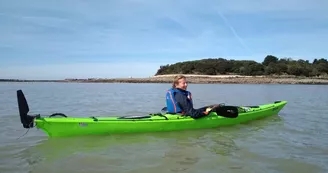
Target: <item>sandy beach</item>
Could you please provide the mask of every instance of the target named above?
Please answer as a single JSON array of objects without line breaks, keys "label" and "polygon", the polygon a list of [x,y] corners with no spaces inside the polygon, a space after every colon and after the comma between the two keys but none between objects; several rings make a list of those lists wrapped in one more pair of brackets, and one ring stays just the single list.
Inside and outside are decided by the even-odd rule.
[{"label": "sandy beach", "polygon": [[[189,83],[200,83],[204,84],[209,83],[215,83],[238,84],[328,84],[328,78],[308,78],[285,76],[252,76],[230,75],[190,75],[186,74],[187,79]],[[65,82],[79,82],[102,83],[171,83],[173,79],[177,74],[171,74],[169,75],[162,75],[154,76],[143,78],[112,78],[100,79],[96,78],[84,79],[66,79]]]}]

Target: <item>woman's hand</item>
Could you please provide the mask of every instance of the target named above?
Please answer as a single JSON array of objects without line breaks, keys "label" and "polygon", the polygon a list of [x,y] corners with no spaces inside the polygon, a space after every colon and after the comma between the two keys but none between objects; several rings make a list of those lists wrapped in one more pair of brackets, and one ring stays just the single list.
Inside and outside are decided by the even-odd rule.
[{"label": "woman's hand", "polygon": [[212,110],[212,107],[208,107],[208,109],[207,107],[205,111],[208,113]]},{"label": "woman's hand", "polygon": [[211,107],[206,108],[206,112],[209,112],[216,108],[220,106],[220,104],[216,104],[214,105],[209,106]]}]

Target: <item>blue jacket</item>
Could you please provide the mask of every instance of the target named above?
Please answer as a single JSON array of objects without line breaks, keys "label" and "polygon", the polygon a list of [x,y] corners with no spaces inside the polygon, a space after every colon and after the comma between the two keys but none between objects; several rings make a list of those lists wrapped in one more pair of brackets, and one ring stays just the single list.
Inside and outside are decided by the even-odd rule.
[{"label": "blue jacket", "polygon": [[182,107],[181,109],[181,100],[180,98],[179,103],[176,99],[176,95],[178,94],[178,98],[180,94],[181,96],[187,98],[182,102],[186,102],[191,106],[193,106],[192,100],[192,96],[190,92],[188,91],[183,90],[174,88],[172,88],[168,90],[166,94],[166,98],[167,112],[170,113],[185,113],[185,111]]},{"label": "blue jacket", "polygon": [[184,90],[171,88],[171,89],[168,90],[166,94],[166,98],[167,112],[170,113],[174,114],[175,113],[180,113],[182,114],[191,116],[193,118],[200,118],[207,115],[204,112],[206,108],[194,109],[193,107],[193,103],[192,96],[190,92]]}]

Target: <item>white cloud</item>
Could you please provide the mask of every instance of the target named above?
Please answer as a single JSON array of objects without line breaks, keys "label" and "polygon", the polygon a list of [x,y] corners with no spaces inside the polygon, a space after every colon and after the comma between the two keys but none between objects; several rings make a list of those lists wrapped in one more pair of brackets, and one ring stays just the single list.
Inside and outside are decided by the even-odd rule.
[{"label": "white cloud", "polygon": [[307,0],[274,0],[276,1],[268,0],[249,0],[245,1],[241,0],[233,0],[231,1],[221,1],[218,3],[222,11],[233,13],[252,13],[273,12],[282,12],[291,11],[295,12],[302,11],[323,10],[327,10],[328,6],[328,1],[324,0],[311,0],[313,1]]},{"label": "white cloud", "polygon": [[148,63],[130,62],[117,62],[115,63],[87,63],[65,64],[44,65],[40,66],[14,66],[4,67],[0,69],[0,78],[19,79],[54,79],[77,78],[114,78],[121,77],[125,78],[130,77],[146,77],[154,75],[160,67],[161,63],[152,62]]}]

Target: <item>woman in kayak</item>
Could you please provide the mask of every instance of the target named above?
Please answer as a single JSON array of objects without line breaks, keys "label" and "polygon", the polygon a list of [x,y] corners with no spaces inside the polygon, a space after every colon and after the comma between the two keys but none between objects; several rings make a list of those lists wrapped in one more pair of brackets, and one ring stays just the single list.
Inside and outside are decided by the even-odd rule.
[{"label": "woman in kayak", "polygon": [[214,108],[218,106],[219,105],[214,105],[209,107],[205,107],[197,109],[194,109],[193,107],[192,94],[188,91],[187,90],[187,84],[186,77],[182,75],[177,75],[174,79],[172,86],[172,88],[168,90],[166,94],[166,98],[167,112],[170,113],[175,114],[173,113],[178,113],[191,116],[193,118],[200,118],[205,116]]}]

